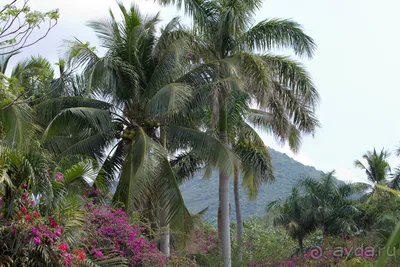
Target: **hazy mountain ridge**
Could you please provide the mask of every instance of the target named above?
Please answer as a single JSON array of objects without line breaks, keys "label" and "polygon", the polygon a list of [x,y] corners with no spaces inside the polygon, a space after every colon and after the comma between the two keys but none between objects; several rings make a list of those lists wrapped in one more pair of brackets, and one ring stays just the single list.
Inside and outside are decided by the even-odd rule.
[{"label": "hazy mountain ridge", "polygon": [[[284,198],[290,194],[293,186],[301,179],[307,177],[311,177],[319,179],[323,172],[318,170],[311,166],[307,166],[291,158],[287,155],[269,148],[270,152],[276,180],[272,183],[264,185],[259,192],[257,200],[253,201],[248,201],[247,193],[240,187],[242,214],[245,219],[252,215],[257,215],[262,216],[265,212],[265,207],[269,202],[280,198]],[[208,207],[208,210],[204,216],[204,219],[216,225],[218,205],[218,171],[214,170],[213,174],[209,180],[202,180],[203,173],[199,173],[196,177],[181,186],[181,189],[185,202],[191,213],[196,213]],[[235,212],[233,190],[233,180],[230,181],[230,189],[231,220],[235,219]]]}]

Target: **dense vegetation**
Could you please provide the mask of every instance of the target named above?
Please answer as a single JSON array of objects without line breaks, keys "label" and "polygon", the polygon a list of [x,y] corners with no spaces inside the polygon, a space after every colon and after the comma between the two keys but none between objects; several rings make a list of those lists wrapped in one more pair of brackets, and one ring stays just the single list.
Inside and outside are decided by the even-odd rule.
[{"label": "dense vegetation", "polygon": [[[66,57],[58,61],[59,76],[47,60],[39,56],[29,57],[9,68],[10,59],[25,48],[40,42],[57,23],[58,11],[40,12],[31,10],[27,1],[14,0],[0,8],[0,222],[0,266],[339,266],[398,266],[400,262],[396,254],[399,248],[400,229],[398,209],[399,205],[400,168],[392,170],[387,161],[389,152],[368,151],[354,166],[363,169],[371,184],[345,184],[337,181],[333,171],[325,174],[299,164],[267,148],[256,130],[265,130],[296,152],[300,147],[302,136],[314,133],[320,125],[314,112],[320,96],[304,66],[290,57],[273,55],[272,49],[291,49],[296,56],[311,58],[316,48],[314,41],[292,20],[272,19],[253,24],[252,18],[261,5],[261,1],[212,0],[158,1],[162,4],[176,4],[192,17],[192,28],[182,25],[176,17],[161,29],[159,15],[146,16],[134,5],[128,8],[118,2],[121,21],[111,10],[107,19],[88,22],[100,41],[104,53],[100,54],[88,43],[75,39],[64,43]],[[194,197],[200,193],[195,186],[208,183],[195,177],[202,171],[216,190],[195,204],[203,209],[189,213],[181,188]],[[270,187],[282,199],[269,199],[257,213],[257,217],[247,218],[248,206],[243,212],[243,199],[256,200],[273,181],[275,187]],[[31,33],[48,22],[48,27],[41,38],[31,39]],[[216,227],[205,220],[206,207],[216,214]],[[233,201],[230,201],[229,179],[233,181]]]},{"label": "dense vegetation", "polygon": [[[309,177],[319,179],[323,173],[310,166],[306,166],[294,160],[285,154],[279,152],[269,148],[274,175],[276,179],[274,182],[265,184],[259,189],[259,193],[256,200],[250,200],[244,188],[240,188],[240,200],[243,210],[243,218],[246,219],[254,215],[261,217],[264,215],[266,205],[279,198],[284,198],[290,195],[292,190],[293,185],[297,184],[300,180]],[[213,225],[216,225],[217,221],[216,217],[218,208],[218,203],[214,202],[218,194],[218,180],[216,172],[208,179],[203,179],[203,173],[199,172],[190,180],[181,185],[181,191],[186,205],[191,213],[196,213],[206,208],[207,209],[202,218]],[[231,220],[235,220],[235,207],[232,202],[231,209]],[[233,182],[230,182],[230,189],[231,199],[233,199]]]}]

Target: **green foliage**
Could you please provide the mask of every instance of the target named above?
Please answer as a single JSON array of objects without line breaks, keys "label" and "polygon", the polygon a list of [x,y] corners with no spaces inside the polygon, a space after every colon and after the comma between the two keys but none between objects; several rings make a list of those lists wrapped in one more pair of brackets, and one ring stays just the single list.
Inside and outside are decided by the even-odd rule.
[{"label": "green foliage", "polygon": [[[304,165],[294,160],[288,156],[272,149],[268,148],[271,157],[272,167],[276,180],[272,183],[267,183],[260,187],[258,194],[257,200],[253,201],[249,200],[246,194],[247,192],[240,188],[240,200],[242,208],[242,213],[245,220],[253,215],[261,217],[265,214],[265,206],[270,202],[280,198],[284,198],[290,195],[292,186],[298,183],[302,178],[311,177],[318,179],[321,177],[322,172],[312,167]],[[214,171],[210,178],[206,180],[202,179],[204,170],[195,173],[194,178],[181,185],[181,190],[186,204],[191,212],[194,213],[208,207],[208,209],[204,216],[204,220],[216,225],[216,220],[218,205],[214,200],[218,198],[218,182],[217,173]],[[232,202],[231,211],[231,220],[235,219],[235,210]],[[230,186],[230,196],[233,200],[233,183]]]},{"label": "green foliage", "polygon": [[[289,236],[285,234],[284,229],[280,228],[276,228],[269,226],[262,220],[256,217],[252,217],[244,222],[243,243],[243,256],[242,263],[237,259],[237,255],[233,255],[233,262],[238,264],[233,264],[233,266],[248,266],[253,262],[263,261],[268,258],[273,258],[276,262],[282,259],[291,257],[296,250],[296,244]],[[232,244],[233,251],[235,251],[238,244],[234,237]],[[236,226],[231,230],[234,231]]]},{"label": "green foliage", "polygon": [[365,171],[367,177],[371,182],[376,183],[383,184],[381,183],[386,183],[387,176],[390,171],[390,167],[387,159],[389,156],[388,152],[383,150],[378,154],[375,149],[372,152],[370,151],[363,155],[363,159],[367,161],[367,165],[364,165],[361,161],[357,160],[354,162],[355,166]]}]

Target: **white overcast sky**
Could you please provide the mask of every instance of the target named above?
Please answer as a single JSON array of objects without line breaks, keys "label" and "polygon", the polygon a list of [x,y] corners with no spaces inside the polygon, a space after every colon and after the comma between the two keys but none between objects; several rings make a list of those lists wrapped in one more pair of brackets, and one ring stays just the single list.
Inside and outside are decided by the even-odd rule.
[{"label": "white overcast sky", "polygon": [[[265,141],[268,146],[288,154],[296,160],[324,171],[336,169],[338,178],[348,181],[365,181],[365,176],[363,172],[354,168],[353,163],[355,159],[360,159],[363,153],[375,147],[380,150],[384,147],[392,152],[400,142],[399,104],[400,96],[399,85],[396,81],[398,77],[400,57],[399,47],[400,39],[398,32],[398,13],[400,3],[396,0],[265,0],[263,7],[256,13],[256,21],[273,17],[293,19],[303,25],[306,32],[314,38],[318,46],[318,50],[312,60],[303,61],[312,75],[321,96],[321,101],[317,113],[322,126],[313,137],[305,137],[301,150],[297,155],[293,155],[287,147],[276,144],[274,139],[265,135]],[[113,0],[30,0],[31,8],[43,11],[59,7],[61,15],[59,23],[47,38],[34,47],[24,50],[19,59],[33,54],[39,54],[47,58],[55,63],[60,55],[62,40],[76,37],[84,42],[88,41],[94,45],[99,46],[93,31],[84,24],[89,20],[107,16],[109,8],[115,9],[117,3]],[[180,13],[172,7],[160,7],[152,1],[138,0],[135,2],[143,13],[154,13],[160,11],[164,23]],[[390,159],[393,169],[400,161],[393,154]],[[124,0],[124,4],[128,5],[132,2]]]}]

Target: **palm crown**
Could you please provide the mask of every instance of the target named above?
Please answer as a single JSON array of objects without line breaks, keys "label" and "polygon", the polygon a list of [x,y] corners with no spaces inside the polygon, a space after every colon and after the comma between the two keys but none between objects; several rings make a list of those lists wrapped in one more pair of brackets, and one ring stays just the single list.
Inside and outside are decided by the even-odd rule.
[{"label": "palm crown", "polygon": [[[88,88],[92,98],[68,97],[48,100],[38,106],[38,110],[43,114],[43,125],[49,124],[43,138],[47,147],[60,157],[69,154],[86,154],[97,158],[103,162],[102,168],[111,180],[118,174],[118,184],[113,201],[121,201],[128,211],[139,210],[152,211],[147,215],[154,216],[157,209],[149,209],[149,203],[167,207],[167,222],[174,220],[177,228],[188,229],[181,224],[188,222],[189,215],[184,205],[174,173],[169,163],[163,139],[163,131],[174,136],[174,141],[165,140],[167,145],[172,141],[170,150],[190,149],[213,165],[228,169],[235,157],[219,141],[195,129],[180,126],[179,110],[184,109],[186,104],[191,97],[191,85],[182,78],[190,69],[189,60],[184,57],[186,44],[178,19],[173,19],[162,31],[160,36],[156,37],[156,26],[159,16],[143,17],[133,5],[129,10],[119,3],[123,18],[123,22],[117,22],[111,11],[109,20],[96,21],[88,23],[97,33],[107,53],[102,57],[98,56],[92,47],[77,40],[69,42],[69,59],[67,63],[73,66],[83,66]],[[112,145],[107,157],[101,157],[102,153]],[[101,97],[101,101],[92,97]]]}]

